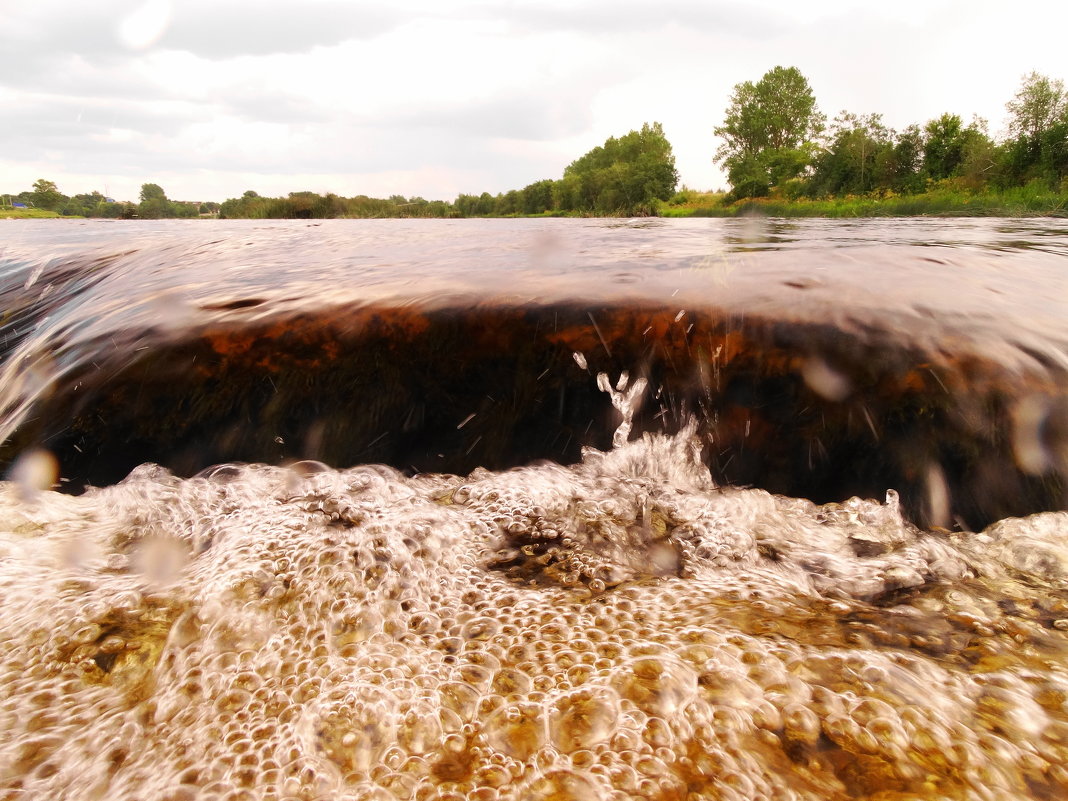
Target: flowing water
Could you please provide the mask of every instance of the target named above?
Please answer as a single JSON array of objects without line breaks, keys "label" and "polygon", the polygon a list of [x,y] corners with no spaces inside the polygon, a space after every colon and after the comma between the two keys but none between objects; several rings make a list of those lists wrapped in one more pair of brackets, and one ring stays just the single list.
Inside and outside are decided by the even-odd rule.
[{"label": "flowing water", "polygon": [[1068,224],[1030,221],[517,221],[4,224],[0,234],[0,458],[11,480],[0,484],[0,799],[1061,799],[1068,787]]}]

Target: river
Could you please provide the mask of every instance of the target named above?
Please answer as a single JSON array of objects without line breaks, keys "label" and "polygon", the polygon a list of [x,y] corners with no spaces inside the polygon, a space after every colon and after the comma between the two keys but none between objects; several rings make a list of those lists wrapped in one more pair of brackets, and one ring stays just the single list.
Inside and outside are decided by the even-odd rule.
[{"label": "river", "polygon": [[182,222],[13,221],[0,225],[0,459],[9,480],[0,485],[0,798],[255,799],[1058,799],[1068,791],[1068,223],[1036,220],[749,220],[186,221]]}]

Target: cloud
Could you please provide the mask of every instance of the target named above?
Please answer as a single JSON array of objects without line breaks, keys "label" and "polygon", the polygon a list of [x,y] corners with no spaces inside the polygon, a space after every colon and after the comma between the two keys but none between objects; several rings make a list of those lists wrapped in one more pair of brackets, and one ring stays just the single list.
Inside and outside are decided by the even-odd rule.
[{"label": "cloud", "polygon": [[[6,65],[0,76],[0,112],[5,122],[0,168],[7,181],[51,177],[67,192],[83,191],[64,176],[93,181],[85,190],[128,181],[133,193],[145,181],[159,181],[172,196],[236,196],[246,188],[283,193],[301,189],[454,197],[456,192],[506,191],[559,173],[585,151],[648,121],[660,120],[674,145],[683,180],[704,189],[724,182],[712,161],[714,134],[735,83],[755,79],[776,64],[795,65],[808,77],[823,111],[879,112],[895,128],[948,111],[988,116],[997,131],[1004,102],[1030,69],[1065,79],[1058,38],[1068,20],[1068,5],[1044,12],[1045,25],[1033,27],[1026,0],[1012,16],[988,0],[905,0],[890,6],[873,6],[864,0],[756,0],[743,4],[721,0],[454,0],[408,0],[402,5],[381,0],[258,0],[126,0],[1,2],[0,46]],[[992,37],[1003,44],[997,60],[976,57]]]},{"label": "cloud", "polygon": [[765,39],[778,35],[787,29],[780,9],[761,8],[759,4],[751,4],[747,7],[735,2],[709,2],[705,0],[661,0],[655,4],[644,0],[619,0],[610,4],[592,3],[582,4],[565,0],[561,2],[543,2],[509,5],[507,17],[513,26],[524,31],[542,30],[571,31],[594,37],[600,37],[623,33],[646,33],[672,26],[691,31],[739,36],[746,38]]},{"label": "cloud", "polygon": [[[145,137],[170,135],[200,117],[200,110],[186,104],[165,102],[146,104],[138,102],[113,100],[105,103],[75,98],[30,98],[20,103],[4,107],[5,133],[4,155],[9,158],[34,159],[42,150],[68,150],[72,159],[84,160],[99,155],[100,149],[110,147],[106,142],[117,131],[133,132]],[[129,141],[122,146],[129,148]]]},{"label": "cloud", "polygon": [[184,50],[205,58],[216,60],[239,56],[305,52],[317,47],[330,47],[349,40],[366,40],[386,33],[404,22],[407,16],[401,5],[350,2],[346,0],[303,0],[299,3],[189,2],[174,2],[172,22],[159,39],[159,47]]},{"label": "cloud", "polygon": [[[551,87],[532,87],[526,91],[506,91],[489,98],[457,103],[442,103],[428,107],[398,110],[378,120],[391,127],[428,130],[472,138],[497,138],[539,141],[545,141],[573,136],[587,130],[592,123],[592,104],[597,92],[596,86],[579,84],[573,86]],[[376,124],[370,118],[368,124]]]},{"label": "cloud", "polygon": [[302,125],[328,123],[335,117],[329,110],[293,93],[270,86],[266,82],[259,85],[248,85],[238,92],[217,90],[212,92],[210,96],[215,104],[219,114],[230,113],[235,117],[249,121],[284,124]]},{"label": "cloud", "polygon": [[60,0],[36,0],[32,3],[5,3],[3,24],[0,28],[0,42],[6,55],[39,69],[58,56],[74,53],[90,59],[120,60],[126,53],[150,48],[183,50],[214,61],[241,56],[305,52],[317,47],[329,47],[348,40],[363,40],[381,35],[403,23],[408,18],[402,8],[380,3],[358,3],[345,0],[302,0],[301,4],[263,0],[254,4],[232,0],[143,0],[135,5],[121,0],[97,0],[91,4],[64,2]]}]

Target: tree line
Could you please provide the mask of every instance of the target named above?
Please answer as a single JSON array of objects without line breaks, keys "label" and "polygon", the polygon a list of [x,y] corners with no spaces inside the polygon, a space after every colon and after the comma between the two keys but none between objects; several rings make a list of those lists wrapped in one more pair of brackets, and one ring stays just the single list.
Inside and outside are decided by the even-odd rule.
[{"label": "tree line", "polygon": [[[1024,77],[1018,92],[1007,103],[1008,131],[998,139],[990,135],[986,121],[976,117],[967,123],[952,113],[896,131],[884,124],[881,113],[840,112],[830,123],[819,109],[809,82],[797,68],[776,66],[756,82],[746,81],[735,86],[722,123],[713,133],[723,141],[713,159],[724,167],[731,188],[727,201],[764,197],[787,199],[911,195],[940,186],[979,192],[1031,185],[1068,195],[1068,96],[1061,81],[1034,73]],[[616,138],[612,137],[568,165],[559,179],[544,179],[504,193],[460,194],[453,202],[395,195],[388,198],[295,192],[283,197],[264,197],[251,190],[222,203],[171,201],[158,184],[144,183],[138,203],[116,202],[98,192],[67,197],[49,180],[39,179],[30,191],[0,198],[68,215],[92,217],[149,218],[216,216],[225,218],[458,217],[567,214],[635,216],[657,214],[661,203],[674,197],[679,178],[673,152],[660,124],[655,122]]]},{"label": "tree line", "polygon": [[388,198],[374,198],[363,195],[348,198],[329,193],[323,195],[308,191],[293,192],[284,197],[265,197],[252,190],[219,204],[170,201],[159,184],[143,184],[139,203],[118,203],[96,192],[71,198],[61,194],[54,183],[41,178],[30,191],[11,196],[31,205],[69,215],[92,217],[149,218],[216,216],[224,218],[304,218],[457,217],[553,214],[640,215],[656,214],[657,204],[673,196],[678,182],[673,152],[660,123],[652,123],[618,138],[612,137],[569,165],[560,180],[545,179],[506,193],[460,194],[453,202],[395,195]]},{"label": "tree line", "polygon": [[426,200],[420,197],[407,198],[397,195],[384,200],[361,196],[350,198],[306,192],[289,193],[288,197],[267,198],[247,190],[242,197],[227,200],[221,205],[220,216],[225,218],[414,217],[462,217],[558,214],[622,215],[631,216],[655,214],[658,204],[674,195],[678,180],[673,152],[660,123],[654,122],[618,138],[612,137],[570,164],[559,180],[545,179],[505,193],[460,194],[453,202]]},{"label": "tree line", "polygon": [[29,191],[0,195],[0,205],[13,206],[18,205],[55,212],[64,216],[72,216],[122,219],[145,218],[149,219],[170,218],[191,218],[217,215],[220,204],[213,202],[173,201],[167,198],[165,192],[157,183],[142,184],[139,203],[115,200],[97,191],[68,196],[60,192],[55,182],[43,178],[36,180]]},{"label": "tree line", "polygon": [[842,110],[829,124],[818,108],[810,84],[796,67],[770,69],[758,82],[736,84],[722,125],[714,131],[723,141],[714,158],[726,168],[732,199],[774,196],[790,199],[867,194],[914,194],[940,184],[968,190],[1003,189],[1035,183],[1053,191],[1068,192],[1068,98],[1062,82],[1034,73],[1025,77],[1017,94],[1007,102],[1008,132],[1000,139],[991,138],[986,121],[976,117],[967,124],[956,114],[946,113],[921,125],[913,123],[899,132],[887,127],[878,113],[858,114]]}]

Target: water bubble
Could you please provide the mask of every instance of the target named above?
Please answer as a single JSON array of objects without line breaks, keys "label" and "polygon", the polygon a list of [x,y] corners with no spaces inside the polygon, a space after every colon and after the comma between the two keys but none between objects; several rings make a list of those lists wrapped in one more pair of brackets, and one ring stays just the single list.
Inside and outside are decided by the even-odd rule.
[{"label": "water bubble", "polygon": [[660,717],[671,717],[693,700],[697,692],[697,674],[684,663],[670,656],[649,656],[635,659],[613,676],[613,685],[619,692],[620,696],[632,702],[648,714]]},{"label": "water bubble", "polygon": [[549,724],[550,738],[555,746],[565,753],[592,747],[610,738],[618,723],[620,712],[618,695],[608,687],[590,687],[573,691],[554,700],[550,706]]},{"label": "water bubble", "polygon": [[563,768],[550,771],[532,780],[522,791],[522,797],[531,801],[599,801],[608,797],[603,787],[588,774],[577,770]]},{"label": "water bubble", "polygon": [[[713,488],[689,441],[649,436],[570,466],[540,465],[507,472],[411,479],[383,470],[231,465],[188,482],[146,467],[118,486],[26,504],[12,485],[0,489],[0,638],[8,645],[0,672],[0,746],[29,761],[17,774],[40,797],[79,798],[78,766],[108,771],[109,793],[134,798],[163,797],[175,788],[192,788],[200,798],[246,793],[256,797],[479,797],[681,798],[702,793],[742,799],[843,792],[871,798],[888,787],[909,797],[966,796],[989,777],[1059,798],[1068,706],[1055,659],[1062,640],[1065,512],[1007,521],[969,537],[921,532],[902,519],[895,496],[819,506],[754,490]],[[504,537],[528,570],[518,576],[488,562]],[[77,559],[63,555],[73,541],[87,546]]]},{"label": "water bubble", "polygon": [[397,741],[409,754],[422,755],[435,749],[441,741],[443,734],[443,729],[439,718],[429,709],[407,711],[399,726]]},{"label": "water bubble", "polygon": [[486,720],[484,732],[488,743],[495,749],[502,753],[519,760],[526,760],[545,745],[547,739],[545,710],[541,705],[527,702],[506,705],[499,709]]},{"label": "water bubble", "polygon": [[530,676],[520,669],[504,667],[497,671],[493,678],[491,688],[493,692],[506,697],[527,695],[531,690],[533,685]]}]

